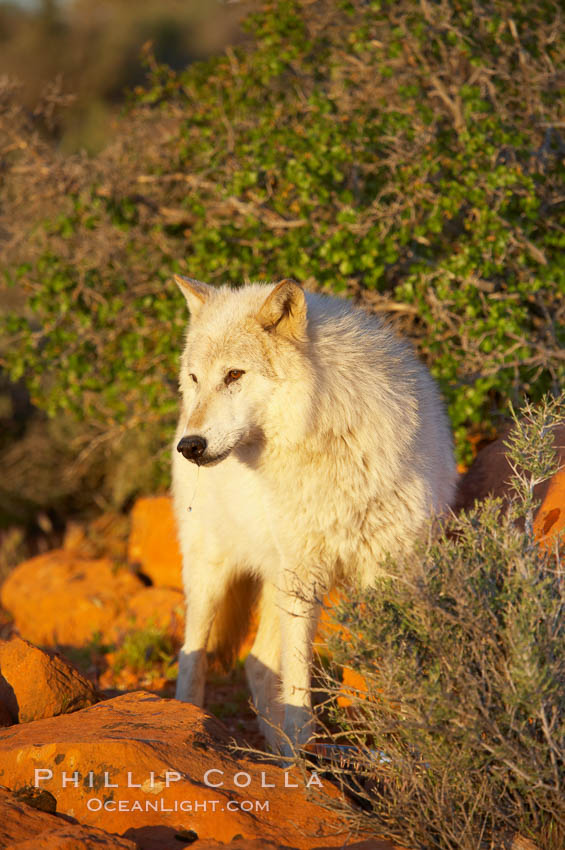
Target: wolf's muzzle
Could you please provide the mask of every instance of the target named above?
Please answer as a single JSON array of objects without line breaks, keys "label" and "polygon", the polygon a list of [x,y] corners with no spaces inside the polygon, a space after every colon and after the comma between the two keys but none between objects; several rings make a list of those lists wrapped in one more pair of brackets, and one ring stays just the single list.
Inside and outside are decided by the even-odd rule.
[{"label": "wolf's muzzle", "polygon": [[183,455],[187,459],[198,464],[207,446],[207,441],[203,438],[195,435],[182,437],[177,446],[177,451]]}]

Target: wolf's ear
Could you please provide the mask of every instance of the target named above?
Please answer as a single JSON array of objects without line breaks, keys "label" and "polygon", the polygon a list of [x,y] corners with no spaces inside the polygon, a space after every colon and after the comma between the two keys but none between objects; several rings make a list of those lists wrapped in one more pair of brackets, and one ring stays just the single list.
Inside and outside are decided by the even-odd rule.
[{"label": "wolf's ear", "polygon": [[261,307],[257,316],[258,320],[265,330],[274,332],[298,340],[304,339],[307,322],[307,306],[304,291],[293,280],[285,279],[277,284],[270,293]]},{"label": "wolf's ear", "polygon": [[178,274],[174,274],[174,279],[186,300],[191,316],[195,317],[198,313],[205,302],[215,291],[213,287],[199,281]]}]

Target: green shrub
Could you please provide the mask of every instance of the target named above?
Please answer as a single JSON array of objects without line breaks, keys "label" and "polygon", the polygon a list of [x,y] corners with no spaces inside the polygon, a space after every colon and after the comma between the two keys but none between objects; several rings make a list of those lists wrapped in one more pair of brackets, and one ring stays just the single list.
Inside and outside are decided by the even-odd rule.
[{"label": "green shrub", "polygon": [[115,655],[113,666],[114,672],[118,673],[125,668],[137,674],[147,674],[156,669],[163,670],[174,678],[176,671],[171,674],[171,669],[175,663],[176,655],[176,649],[170,636],[164,630],[149,623],[147,627],[130,631],[126,635]]},{"label": "green shrub", "polygon": [[117,144],[93,159],[63,160],[52,154],[41,183],[35,178],[32,218],[15,202],[25,189],[24,148],[7,152],[6,209],[16,211],[12,227],[25,235],[9,249],[5,277],[29,291],[29,313],[5,317],[4,331],[12,341],[2,357],[13,378],[24,375],[36,398],[52,413],[65,408],[111,432],[154,426],[167,446],[174,417],[177,358],[185,317],[181,297],[166,283],[175,270],[214,283],[292,277],[322,291],[341,292],[400,319],[439,380],[447,400],[460,455],[465,455],[467,429],[491,424],[508,401],[556,390],[563,378],[565,274],[563,263],[563,101],[558,70],[564,54],[558,2],[462,0],[445,3],[275,0],[248,21],[253,44],[176,73],[148,58],[152,79],[123,118]]},{"label": "green shrub", "polygon": [[505,840],[514,832],[534,840],[541,850],[558,850],[565,845],[565,574],[557,547],[541,549],[532,535],[533,487],[555,468],[550,425],[565,421],[565,396],[559,404],[543,405],[536,413],[530,408],[511,438],[510,456],[518,471],[514,479],[515,494],[506,513],[499,501],[488,501],[450,523],[449,533],[432,540],[407,564],[389,566],[394,579],[383,580],[366,594],[353,590],[336,617],[350,632],[350,640],[332,639],[334,659],[365,677],[367,692],[351,690],[352,707],[345,711],[335,701],[341,687],[331,674],[325,673],[327,706],[335,742],[354,748],[353,766],[333,769],[365,806],[350,806],[346,814],[359,825],[411,847],[469,850],[510,846]]}]

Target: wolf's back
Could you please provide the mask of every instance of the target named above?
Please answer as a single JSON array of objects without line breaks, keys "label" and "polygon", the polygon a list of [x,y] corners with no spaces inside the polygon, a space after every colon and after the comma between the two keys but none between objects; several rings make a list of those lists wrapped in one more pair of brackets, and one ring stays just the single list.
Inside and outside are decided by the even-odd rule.
[{"label": "wolf's back", "polygon": [[433,512],[439,512],[453,502],[457,476],[450,428],[444,404],[435,381],[408,341],[398,336],[392,327],[376,316],[366,314],[348,303],[313,295],[308,297],[312,345],[310,357],[315,363],[316,383],[324,387],[315,403],[317,420],[323,429],[345,435],[350,441],[350,455],[354,460],[356,451],[363,454],[381,475],[384,491],[394,491],[398,480],[416,474],[428,491]]}]

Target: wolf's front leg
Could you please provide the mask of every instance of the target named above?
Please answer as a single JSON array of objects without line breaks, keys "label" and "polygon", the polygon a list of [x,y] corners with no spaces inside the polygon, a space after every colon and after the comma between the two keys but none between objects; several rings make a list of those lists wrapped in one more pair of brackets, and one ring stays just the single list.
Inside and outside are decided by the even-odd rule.
[{"label": "wolf's front leg", "polygon": [[249,683],[261,730],[272,750],[276,753],[280,747],[280,731],[284,718],[284,709],[280,695],[280,660],[281,654],[280,609],[277,589],[271,582],[265,581],[262,588],[259,616],[259,625],[253,645],[245,663],[246,674]]},{"label": "wolf's front leg", "polygon": [[211,575],[199,570],[199,576],[195,575],[189,587],[185,586],[186,600],[186,615],[185,638],[179,657],[179,669],[176,688],[176,699],[202,706],[204,701],[205,681],[207,665],[206,648],[212,625],[221,596],[221,581],[210,581]]},{"label": "wolf's front leg", "polygon": [[303,747],[315,731],[315,725],[312,713],[311,690],[311,677],[312,647],[317,627],[321,605],[315,594],[315,588],[300,588],[300,590],[290,589],[282,595],[280,616],[282,645],[281,662],[282,688],[282,698],[284,705],[283,743],[280,750],[284,756],[293,756],[293,749]]}]

